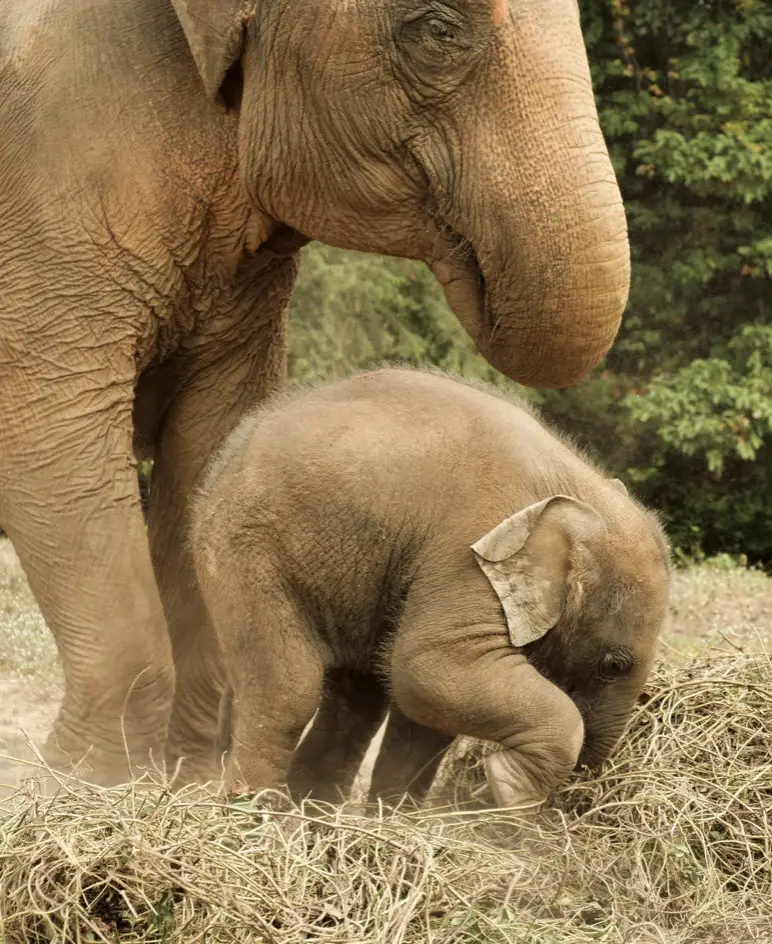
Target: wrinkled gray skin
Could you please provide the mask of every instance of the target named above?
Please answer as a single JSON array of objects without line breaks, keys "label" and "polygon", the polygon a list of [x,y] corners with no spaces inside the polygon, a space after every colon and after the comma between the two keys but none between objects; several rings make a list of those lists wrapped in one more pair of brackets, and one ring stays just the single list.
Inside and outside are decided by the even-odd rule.
[{"label": "wrinkled gray skin", "polygon": [[[209,778],[221,684],[220,661],[185,544],[190,494],[203,464],[247,409],[284,384],[286,309],[297,268],[296,250],[311,237],[339,246],[424,259],[443,283],[452,308],[492,364],[526,384],[560,387],[585,375],[612,343],[628,293],[629,263],[624,212],[597,120],[575,0],[450,0],[243,0],[0,0],[0,524],[10,535],[61,654],[66,682],[64,700],[45,753],[53,765],[88,755],[93,779],[109,784],[128,775],[124,744],[135,762],[187,759],[181,780]],[[136,457],[155,458],[148,533],[143,524],[134,465]]]},{"label": "wrinkled gray skin", "polygon": [[[425,795],[447,744],[458,734],[500,743],[486,766],[498,805],[541,802],[579,762],[598,766],[617,743],[649,672],[668,603],[669,549],[656,519],[517,403],[437,374],[383,369],[278,401],[242,422],[214,464],[198,501],[192,537],[199,582],[221,642],[232,689],[223,706],[223,746],[233,733],[227,777],[234,789],[260,789],[287,781],[295,792],[329,800],[346,793],[369,742],[390,707],[390,717],[373,776],[371,799]],[[320,713],[297,751],[298,738],[318,707]]]}]

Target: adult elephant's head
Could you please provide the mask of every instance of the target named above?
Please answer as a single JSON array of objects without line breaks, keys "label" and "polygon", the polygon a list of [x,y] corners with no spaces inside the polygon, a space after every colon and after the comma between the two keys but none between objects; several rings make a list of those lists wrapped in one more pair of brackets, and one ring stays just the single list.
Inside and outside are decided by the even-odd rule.
[{"label": "adult elephant's head", "polygon": [[238,114],[241,172],[256,208],[309,237],[342,247],[416,258],[427,262],[443,286],[450,305],[487,359],[509,377],[531,386],[564,386],[582,379],[606,352],[615,337],[629,289],[629,249],[622,201],[598,122],[576,0],[173,0],[209,98],[224,95]]}]

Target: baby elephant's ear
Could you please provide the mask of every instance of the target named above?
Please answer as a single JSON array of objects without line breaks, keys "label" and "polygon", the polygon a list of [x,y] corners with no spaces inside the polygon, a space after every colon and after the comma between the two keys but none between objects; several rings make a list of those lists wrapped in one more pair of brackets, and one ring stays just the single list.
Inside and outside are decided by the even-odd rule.
[{"label": "baby elephant's ear", "polygon": [[471,546],[480,566],[502,604],[512,644],[520,648],[543,637],[559,620],[566,603],[572,549],[579,543],[586,543],[606,527],[596,511],[587,504],[567,496],[556,495],[529,506],[506,519]]}]

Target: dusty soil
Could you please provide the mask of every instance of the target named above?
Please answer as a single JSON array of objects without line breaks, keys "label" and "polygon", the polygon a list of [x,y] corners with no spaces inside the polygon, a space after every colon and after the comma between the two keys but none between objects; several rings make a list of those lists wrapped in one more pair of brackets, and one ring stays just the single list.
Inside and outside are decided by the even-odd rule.
[{"label": "dusty soil", "polygon": [[[43,742],[57,711],[62,691],[62,679],[55,646],[35,603],[13,549],[7,540],[0,538],[0,796],[12,789],[29,768],[18,763],[33,758],[35,749]],[[734,567],[706,564],[677,572],[675,576],[671,612],[671,624],[662,639],[661,658],[676,662],[721,651],[765,651],[772,654],[772,579],[763,574]],[[377,745],[375,741],[361,772],[366,779]]]},{"label": "dusty soil", "polygon": [[662,658],[672,660],[679,658],[707,657],[714,652],[765,652],[772,655],[772,579],[763,573],[713,562],[675,572],[671,603],[671,623],[662,640]]},{"label": "dusty soil", "polygon": [[17,784],[19,776],[28,768],[20,767],[17,761],[35,758],[35,748],[43,742],[55,716],[61,696],[62,679],[56,651],[52,638],[36,605],[10,542],[0,538],[0,796]]}]

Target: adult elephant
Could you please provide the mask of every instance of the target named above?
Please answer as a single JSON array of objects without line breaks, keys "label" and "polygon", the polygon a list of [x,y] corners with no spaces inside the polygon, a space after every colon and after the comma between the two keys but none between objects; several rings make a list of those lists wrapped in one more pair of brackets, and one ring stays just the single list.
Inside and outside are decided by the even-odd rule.
[{"label": "adult elephant", "polygon": [[[285,382],[286,310],[297,269],[297,249],[307,240],[425,260],[443,285],[450,305],[489,361],[512,378],[534,386],[563,386],[584,377],[612,344],[629,289],[629,254],[622,203],[598,123],[575,0],[352,0],[0,0],[0,524],[12,539],[61,655],[66,682],[63,702],[45,752],[58,765],[88,753],[93,779],[110,784],[127,776],[127,758],[184,761],[184,779],[208,778],[221,682],[218,653],[194,577],[186,540],[189,496],[203,465],[243,412]],[[137,455],[155,458],[147,534],[141,513],[135,466]]]}]

